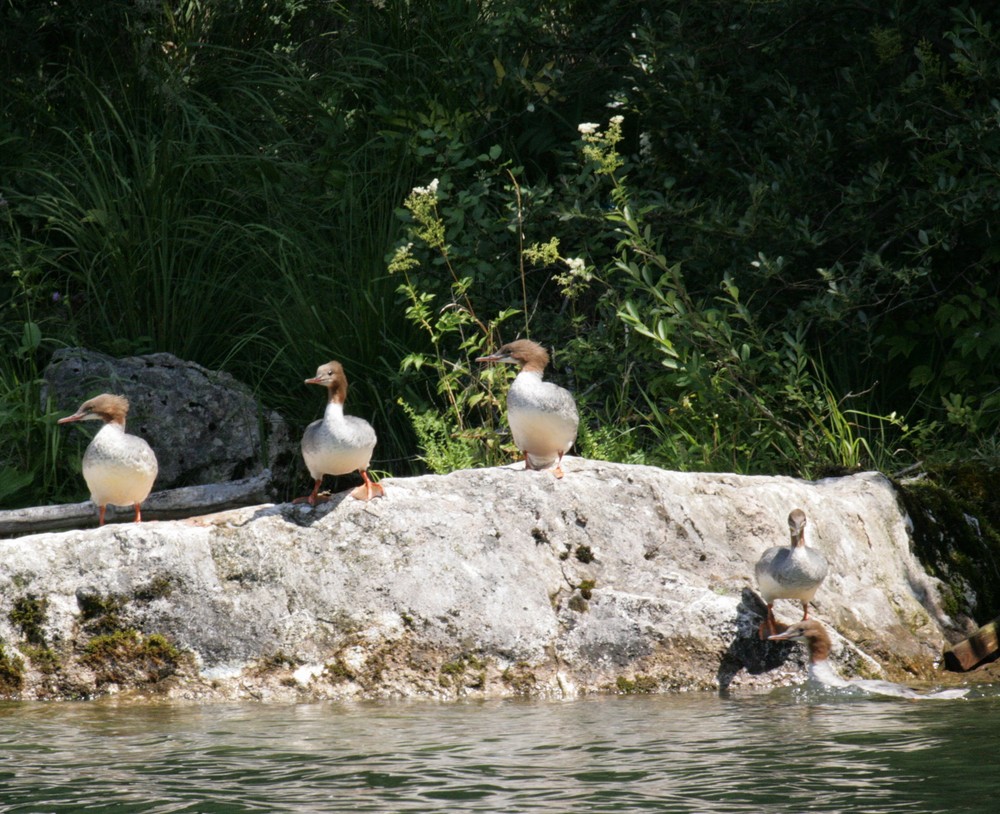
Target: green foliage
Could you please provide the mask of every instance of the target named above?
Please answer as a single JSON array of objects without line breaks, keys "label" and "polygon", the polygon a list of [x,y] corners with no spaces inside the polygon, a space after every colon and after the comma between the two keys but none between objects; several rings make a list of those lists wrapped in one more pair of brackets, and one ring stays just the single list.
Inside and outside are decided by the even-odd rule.
[{"label": "green foliage", "polygon": [[955,616],[966,615],[980,624],[985,624],[996,615],[1000,602],[1000,513],[995,497],[1000,481],[1000,468],[973,462],[960,462],[933,469],[927,478],[905,481],[900,486],[901,499],[914,525],[915,552],[923,564],[943,585],[943,599],[947,612]]},{"label": "green foliage", "polygon": [[420,457],[430,472],[443,473],[475,467],[481,461],[481,447],[469,435],[456,432],[448,414],[444,415],[433,409],[428,409],[420,413],[404,401],[400,400],[398,404],[410,419],[420,448]]},{"label": "green foliage", "polygon": [[[40,494],[47,500],[83,499],[78,478],[70,474],[70,464],[61,449],[62,436],[55,424],[56,419],[51,403],[43,402],[41,373],[47,353],[56,343],[49,333],[59,331],[65,313],[62,303],[51,299],[40,302],[32,282],[35,271],[30,254],[21,243],[0,241],[0,250],[7,249],[12,268],[7,303],[0,303],[0,346],[6,351],[0,354],[0,506],[21,505]],[[7,225],[11,223],[7,211],[0,208],[0,225],[7,214]]]},{"label": "green foliage", "polygon": [[[994,150],[999,145],[991,83],[1000,72],[990,8],[923,3],[893,4],[886,10],[784,2],[735,6],[727,27],[717,26],[719,4],[702,2],[654,11],[638,33],[633,50],[636,91],[631,97],[651,160],[667,174],[653,228],[670,239],[672,262],[680,262],[691,294],[703,297],[726,275],[742,290],[758,296],[752,310],[761,322],[807,326],[810,356],[822,348],[827,359],[843,359],[833,377],[842,392],[868,392],[868,413],[905,413],[912,423],[949,418],[981,438],[996,429],[1000,413],[993,408],[994,383],[966,342],[968,329],[988,331],[990,301],[999,291],[989,224],[995,207]],[[939,312],[944,302],[965,309],[964,296],[983,302],[983,319]]]},{"label": "green foliage", "polygon": [[651,342],[660,357],[661,371],[647,375],[645,388],[650,424],[660,446],[661,454],[687,468],[751,472],[794,471],[813,476],[829,469],[853,469],[890,463],[876,458],[859,418],[884,435],[889,427],[906,428],[894,414],[885,417],[845,408],[805,345],[805,328],[801,324],[794,334],[777,326],[762,325],[759,318],[740,298],[740,291],[728,276],[723,278],[718,296],[697,300],[691,294],[679,264],[669,264],[647,227],[623,205],[609,215],[620,223],[621,240],[617,267],[630,282],[629,294],[619,314],[622,320]]},{"label": "green foliage", "polygon": [[0,344],[0,503],[6,507],[83,497],[41,394],[40,374],[54,348],[78,343],[116,355],[165,350],[234,373],[301,430],[321,407],[298,383],[331,357],[344,362],[351,380],[350,410],[371,420],[379,435],[376,468],[441,470],[508,460],[502,405],[509,369],[478,370],[471,359],[503,340],[529,335],[557,351],[547,375],[575,392],[584,418],[578,448],[589,455],[683,468],[815,474],[830,467],[900,466],[920,456],[994,449],[1000,414],[996,364],[1000,289],[994,240],[999,62],[993,6],[919,2],[850,7],[810,0],[757,3],[446,3],[411,0],[348,4],[136,3],[115,0],[90,6],[6,3],[0,6]]},{"label": "green foliage", "polygon": [[[504,453],[496,420],[500,399],[497,389],[508,381],[501,370],[488,369],[473,380],[472,359],[500,344],[500,326],[519,312],[508,307],[484,322],[478,315],[472,299],[477,269],[460,272],[456,265],[465,256],[463,245],[455,252],[445,236],[460,233],[446,222],[439,206],[439,182],[436,178],[428,187],[415,187],[403,202],[408,215],[408,242],[398,247],[389,264],[389,273],[403,277],[398,290],[409,303],[404,316],[426,334],[432,351],[409,353],[402,361],[402,372],[433,373],[436,394],[445,399],[446,413],[439,418],[427,410],[420,412],[404,402],[400,402],[412,421],[423,450],[423,459],[433,471],[445,471],[457,464],[468,466],[477,462],[502,463]],[[451,216],[455,209],[445,206],[444,211]],[[443,274],[445,286],[434,276]],[[434,291],[442,291],[443,305]],[[478,159],[484,163],[491,161],[487,155]]]}]

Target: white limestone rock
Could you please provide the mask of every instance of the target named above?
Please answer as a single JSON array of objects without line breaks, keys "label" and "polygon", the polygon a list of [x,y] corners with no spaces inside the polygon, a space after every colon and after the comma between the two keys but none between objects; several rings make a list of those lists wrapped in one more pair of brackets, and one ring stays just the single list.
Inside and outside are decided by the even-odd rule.
[{"label": "white limestone rock", "polygon": [[[823,551],[831,566],[810,613],[836,631],[834,659],[843,674],[931,677],[951,623],[939,608],[937,585],[911,554],[908,522],[889,480],[871,473],[814,482],[783,478],[681,473],[568,457],[565,479],[515,466],[382,481],[387,496],[366,503],[340,495],[314,509],[304,505],[264,505],[187,520],[126,524],[0,540],[0,645],[25,664],[20,698],[99,694],[113,688],[185,698],[259,698],[265,700],[431,696],[570,695],[587,692],[765,688],[804,679],[801,648],[757,639],[763,608],[753,583],[753,566],[763,549],[787,539],[787,514],[796,506],[807,512],[807,543]],[[136,667],[123,655],[119,680],[100,660],[103,651],[92,642],[115,627],[141,631],[138,644],[172,642],[185,657],[162,667],[139,647]],[[28,598],[43,604],[42,645],[32,644],[10,611]],[[793,622],[802,614],[798,603],[777,601],[777,618]],[[56,654],[59,667],[45,669],[40,650]]]}]

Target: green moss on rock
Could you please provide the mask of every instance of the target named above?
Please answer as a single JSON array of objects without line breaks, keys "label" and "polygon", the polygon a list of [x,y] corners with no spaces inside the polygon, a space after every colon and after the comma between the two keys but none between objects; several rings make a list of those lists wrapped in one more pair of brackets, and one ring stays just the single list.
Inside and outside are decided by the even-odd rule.
[{"label": "green moss on rock", "polygon": [[161,575],[153,578],[147,583],[138,587],[133,592],[133,597],[137,602],[148,603],[163,598],[168,598],[172,593],[174,589],[174,580],[168,576]]},{"label": "green moss on rock", "polygon": [[647,694],[655,692],[659,687],[660,682],[654,676],[641,675],[637,675],[631,679],[624,676],[619,676],[616,681],[616,691],[622,694]]},{"label": "green moss on rock", "polygon": [[467,653],[461,655],[452,661],[444,663],[439,670],[439,685],[446,688],[452,687],[457,688],[481,689],[485,687],[486,681],[486,664],[474,654]]},{"label": "green moss on rock", "polygon": [[537,686],[537,677],[526,662],[520,662],[505,669],[501,676],[501,680],[517,695],[529,696],[533,694]]},{"label": "green moss on rock", "polygon": [[25,669],[23,660],[18,656],[9,654],[3,644],[0,644],[0,696],[12,697],[17,695],[23,687]]},{"label": "green moss on rock", "polygon": [[10,621],[19,628],[22,634],[29,643],[37,647],[46,647],[44,629],[47,619],[48,602],[45,598],[41,598],[28,594],[15,600],[13,607],[9,614]]},{"label": "green moss on rock", "polygon": [[105,635],[124,628],[121,616],[125,603],[121,597],[114,595],[105,595],[97,591],[92,591],[85,589],[79,589],[76,594],[77,603],[80,608],[84,631],[93,635]]},{"label": "green moss on rock", "polygon": [[60,657],[51,647],[41,646],[25,645],[22,650],[29,660],[32,666],[41,673],[45,675],[54,675],[61,669],[62,665]]},{"label": "green moss on rock", "polygon": [[942,598],[945,611],[954,617],[965,615],[981,625],[1000,614],[1000,504],[996,499],[1000,485],[1000,474],[986,467],[963,465],[939,471],[925,479],[907,482],[899,486],[904,506],[913,523],[914,552],[928,571],[944,583]]},{"label": "green moss on rock", "polygon": [[109,683],[126,684],[155,683],[179,671],[182,658],[181,652],[163,636],[158,634],[144,636],[134,629],[123,629],[107,634],[95,636],[86,644],[81,662],[94,671],[98,686]]}]

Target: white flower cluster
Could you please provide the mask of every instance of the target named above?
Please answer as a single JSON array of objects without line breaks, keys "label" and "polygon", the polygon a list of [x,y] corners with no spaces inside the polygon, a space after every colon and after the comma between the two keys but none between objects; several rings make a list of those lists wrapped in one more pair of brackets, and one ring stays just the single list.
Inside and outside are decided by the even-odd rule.
[{"label": "white flower cluster", "polygon": [[[599,134],[600,126],[598,123],[588,122],[578,124],[578,131],[584,136],[593,136]],[[624,116],[620,115],[616,115],[610,118],[610,124],[620,127],[624,120]]]},{"label": "white flower cluster", "polygon": [[554,275],[554,279],[560,286],[564,295],[572,299],[580,295],[588,287],[588,283],[593,280],[593,274],[583,258],[564,258],[563,261],[567,267],[566,273]]},{"label": "white flower cluster", "polygon": [[436,196],[439,182],[437,178],[434,178],[427,187],[413,187],[412,194],[420,196],[431,195]]}]

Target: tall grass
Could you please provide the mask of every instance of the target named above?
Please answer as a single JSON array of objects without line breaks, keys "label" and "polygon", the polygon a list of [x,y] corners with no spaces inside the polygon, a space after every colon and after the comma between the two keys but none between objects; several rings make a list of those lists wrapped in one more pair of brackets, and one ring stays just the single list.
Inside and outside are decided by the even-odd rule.
[{"label": "tall grass", "polygon": [[156,349],[212,364],[228,355],[227,344],[254,324],[254,281],[266,280],[260,267],[276,237],[262,217],[277,208],[276,194],[267,181],[273,158],[252,156],[250,137],[232,122],[208,122],[194,95],[153,116],[148,104],[136,105],[127,85],[111,96],[82,75],[73,84],[87,95],[87,119],[79,128],[54,132],[43,159],[17,169],[33,196],[14,200],[22,215],[44,224],[36,238],[45,249],[44,283],[72,301],[80,340],[119,353]]},{"label": "tall grass", "polygon": [[[78,127],[52,130],[31,149],[10,151],[22,162],[3,169],[19,178],[19,188],[8,192],[10,214],[1,242],[20,245],[33,259],[21,292],[26,303],[58,295],[69,318],[54,328],[59,340],[118,355],[161,351],[230,371],[253,387],[264,403],[283,412],[296,432],[323,411],[320,394],[301,383],[320,364],[334,357],[344,362],[352,384],[349,409],[370,418],[381,436],[373,466],[388,471],[411,471],[415,467],[409,423],[390,396],[409,333],[397,319],[395,284],[387,278],[386,257],[396,228],[395,207],[407,186],[405,149],[376,137],[369,124],[358,134],[333,123],[322,128],[328,139],[317,148],[315,127],[303,132],[302,119],[331,122],[330,104],[337,100],[335,76],[319,89],[293,65],[269,58],[259,64],[234,51],[213,52],[215,84],[202,77],[208,92],[188,87],[182,94],[166,93],[156,106],[123,76],[115,88],[95,82],[84,72],[68,72],[62,81],[82,95],[84,119]],[[13,305],[0,305],[7,316]]]}]

